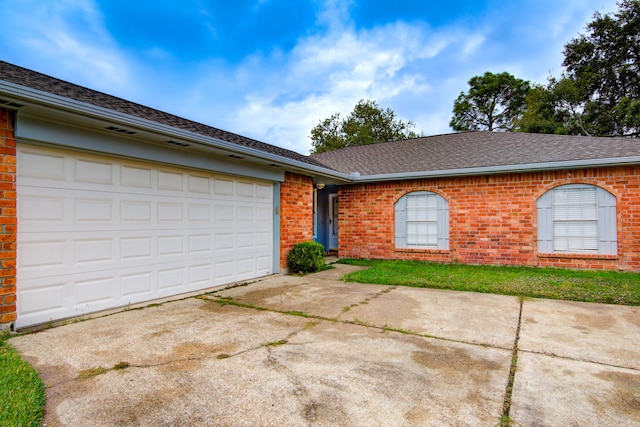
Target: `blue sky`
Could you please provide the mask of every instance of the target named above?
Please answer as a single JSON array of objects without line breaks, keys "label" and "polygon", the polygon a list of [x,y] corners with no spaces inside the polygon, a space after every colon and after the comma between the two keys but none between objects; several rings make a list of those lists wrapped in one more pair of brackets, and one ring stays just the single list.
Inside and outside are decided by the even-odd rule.
[{"label": "blue sky", "polygon": [[487,72],[506,72],[533,82],[544,83],[549,75],[560,76],[563,45],[582,32],[596,10],[605,13],[616,11],[615,0],[527,0],[517,1],[477,0],[420,1],[344,0],[183,0],[179,1],[151,0],[0,0],[3,28],[0,34],[0,59],[84,86],[305,154],[310,150],[309,130],[332,113],[348,114],[359,99],[374,99],[383,107],[391,107],[401,119],[414,121],[417,130],[429,135],[452,132],[448,125],[454,101],[471,77]]}]

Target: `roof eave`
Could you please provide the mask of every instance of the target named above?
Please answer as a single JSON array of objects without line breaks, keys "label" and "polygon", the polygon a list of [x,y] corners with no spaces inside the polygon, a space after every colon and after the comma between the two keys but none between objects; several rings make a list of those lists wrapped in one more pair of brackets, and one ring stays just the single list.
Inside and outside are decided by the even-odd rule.
[{"label": "roof eave", "polygon": [[341,182],[347,182],[351,179],[350,175],[267,152],[209,136],[177,128],[150,120],[115,111],[95,105],[9,82],[0,80],[0,93],[26,105],[30,104],[44,107],[65,109],[63,110],[81,115],[108,120],[127,126],[165,135],[169,137],[181,139],[225,150],[234,153],[249,157],[279,164],[286,168],[321,176]]},{"label": "roof eave", "polygon": [[321,176],[342,184],[386,181],[427,178],[484,175],[504,173],[531,172],[537,171],[640,164],[640,156],[576,160],[467,168],[367,175],[361,175],[345,173],[322,167],[209,136],[185,130],[80,101],[21,85],[0,80],[0,93],[7,96],[12,100],[27,105],[36,105],[41,107],[62,109],[72,113],[106,120],[174,138],[182,139],[206,146],[213,147],[259,160],[275,163],[287,169],[315,176]]},{"label": "roof eave", "polygon": [[592,167],[607,167],[640,164],[640,156],[623,157],[592,159],[551,162],[520,164],[454,169],[398,173],[355,176],[352,174],[350,177],[353,182],[362,183],[399,180],[429,178],[456,177],[499,174],[504,173],[534,172],[539,171],[571,169],[580,169]]}]

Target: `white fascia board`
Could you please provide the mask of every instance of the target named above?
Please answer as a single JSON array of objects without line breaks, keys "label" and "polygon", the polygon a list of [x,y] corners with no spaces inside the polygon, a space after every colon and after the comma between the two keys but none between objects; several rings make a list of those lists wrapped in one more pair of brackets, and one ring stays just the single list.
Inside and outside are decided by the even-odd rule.
[{"label": "white fascia board", "polygon": [[19,102],[63,109],[78,114],[111,121],[155,133],[163,134],[175,138],[182,139],[254,158],[276,163],[315,174],[345,182],[350,180],[350,175],[281,156],[212,137],[184,130],[150,120],[137,117],[61,96],[0,80],[0,94],[6,94]]},{"label": "white fascia board", "polygon": [[481,167],[471,168],[439,170],[431,171],[413,172],[356,176],[351,176],[351,180],[358,183],[413,179],[483,175],[505,173],[532,172],[550,170],[575,169],[594,167],[604,167],[640,164],[640,156],[623,157],[594,159],[566,161],[537,163]]}]

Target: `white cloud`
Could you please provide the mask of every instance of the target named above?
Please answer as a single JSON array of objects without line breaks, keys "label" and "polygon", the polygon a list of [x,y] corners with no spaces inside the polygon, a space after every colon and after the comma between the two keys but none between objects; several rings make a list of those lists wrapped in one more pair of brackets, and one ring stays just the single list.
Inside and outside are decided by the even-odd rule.
[{"label": "white cloud", "polygon": [[485,42],[485,36],[478,34],[473,34],[465,40],[463,49],[462,50],[462,55],[467,56],[476,52],[481,45]]},{"label": "white cloud", "polygon": [[7,2],[2,9],[4,30],[12,33],[14,42],[13,47],[19,57],[21,49],[29,52],[29,56],[39,58],[37,70],[58,76],[69,74],[75,75],[74,82],[112,93],[119,88],[130,88],[127,62],[105,27],[103,17],[93,0],[62,0],[53,2],[37,0],[24,0],[19,2]]},{"label": "white cloud", "polygon": [[[523,2],[528,7],[514,7],[495,15],[489,5],[485,16],[462,17],[444,27],[432,27],[421,21],[397,22],[360,30],[351,19],[350,10],[353,1],[327,0],[317,16],[315,28],[310,28],[289,51],[279,50],[246,58],[238,65],[204,57],[180,64],[180,52],[151,48],[134,57],[135,46],[120,46],[109,32],[95,0],[22,0],[15,2],[0,2],[0,14],[3,18],[5,45],[12,49],[6,60],[86,86],[303,153],[310,150],[309,132],[318,122],[336,112],[348,114],[359,99],[376,99],[381,106],[393,108],[401,119],[416,122],[416,130],[431,134],[448,132],[453,102],[460,92],[467,90],[467,81],[473,76],[489,71],[508,71],[518,77],[542,83],[550,73],[559,74],[563,44],[582,30],[595,10],[615,11],[615,0],[591,0],[543,4]],[[540,11],[546,17],[526,19],[533,8]],[[259,0],[255,7],[262,7],[267,0]]]},{"label": "white cloud", "polygon": [[[521,78],[543,83],[550,73],[557,74],[562,60],[562,46],[582,28],[592,14],[591,7],[576,4],[551,6],[535,5],[548,9],[549,19],[515,19],[508,12],[500,23],[492,14],[475,17],[472,22],[453,22],[447,27],[436,30],[423,23],[397,22],[364,30],[357,30],[349,15],[350,3],[328,0],[318,18],[321,29],[300,39],[290,52],[277,51],[270,56],[255,56],[248,59],[227,78],[228,86],[238,85],[236,103],[226,110],[204,106],[206,117],[217,117],[215,125],[306,154],[310,148],[309,132],[318,122],[336,112],[348,114],[359,99],[375,99],[384,107],[392,107],[401,119],[416,122],[416,130],[431,134],[450,132],[449,123],[455,98],[468,88],[467,81],[473,76],[489,71],[498,72],[507,71]],[[521,33],[524,40],[505,39],[503,30],[510,27],[514,33]],[[592,0],[596,2],[612,3],[616,0]],[[525,8],[519,8],[518,14],[526,13]]]},{"label": "white cloud", "polygon": [[269,58],[254,58],[238,72],[244,75],[243,68],[263,69],[261,80],[266,84],[254,87],[245,96],[245,104],[226,117],[225,123],[230,129],[303,153],[308,153],[310,148],[309,132],[318,122],[336,112],[348,114],[359,99],[376,99],[382,107],[387,107],[386,101],[399,98],[403,93],[414,97],[427,94],[432,88],[419,68],[410,70],[409,65],[435,57],[455,40],[451,37],[436,34],[430,35],[426,27],[397,23],[365,31],[357,31],[352,27],[335,23],[331,26],[341,31],[329,31],[324,34],[310,36],[300,40],[283,65],[273,70],[269,70]]},{"label": "white cloud", "polygon": [[349,10],[353,4],[353,0],[325,0],[323,7],[317,17],[317,24],[321,26],[326,26],[333,32],[338,32],[344,28],[350,21]]}]

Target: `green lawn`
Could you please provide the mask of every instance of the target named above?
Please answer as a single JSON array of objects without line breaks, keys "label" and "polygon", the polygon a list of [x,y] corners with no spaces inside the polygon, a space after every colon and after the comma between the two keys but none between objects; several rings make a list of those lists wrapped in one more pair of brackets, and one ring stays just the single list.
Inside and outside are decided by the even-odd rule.
[{"label": "green lawn", "polygon": [[0,334],[0,427],[19,426],[29,427],[41,425],[45,401],[45,388],[38,374],[29,364],[22,360],[18,353],[7,343],[8,336]]},{"label": "green lawn", "polygon": [[338,263],[367,266],[371,268],[348,274],[343,279],[354,282],[455,290],[512,295],[528,297],[629,305],[640,305],[640,274],[614,271],[593,271],[550,268],[485,266],[454,264],[443,264],[414,261],[365,260],[358,259],[340,259]]}]

